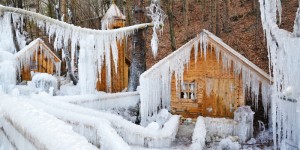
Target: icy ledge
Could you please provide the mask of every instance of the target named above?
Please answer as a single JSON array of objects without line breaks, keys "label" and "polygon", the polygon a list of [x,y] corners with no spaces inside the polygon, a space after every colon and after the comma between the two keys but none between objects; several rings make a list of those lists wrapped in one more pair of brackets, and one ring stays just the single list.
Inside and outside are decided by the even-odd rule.
[{"label": "icy ledge", "polygon": [[107,120],[111,123],[112,126],[117,132],[124,140],[126,142],[130,145],[137,145],[146,147],[159,148],[163,148],[170,147],[172,142],[175,138],[178,128],[180,116],[175,115],[170,118],[164,125],[164,127],[160,130],[152,130],[135,124],[131,122],[126,120],[120,116],[105,112],[93,110],[94,109],[85,108],[77,105],[59,101],[55,100],[50,100],[54,97],[43,97],[43,99],[38,97],[35,99],[42,102],[46,105],[60,109],[78,114],[86,115],[88,116],[95,117]]}]

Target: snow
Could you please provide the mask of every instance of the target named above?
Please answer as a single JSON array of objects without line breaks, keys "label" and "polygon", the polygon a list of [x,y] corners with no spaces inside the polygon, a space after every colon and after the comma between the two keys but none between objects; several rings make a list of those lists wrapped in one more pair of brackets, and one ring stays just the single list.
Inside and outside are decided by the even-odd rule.
[{"label": "snow", "polygon": [[[277,24],[277,19],[280,24],[281,20],[282,7],[280,0],[272,1],[274,0],[259,0],[260,4],[261,18],[264,31],[267,43],[268,53],[269,51],[270,71],[271,69],[274,81],[271,87],[272,91],[271,100],[272,98],[272,111],[271,109],[272,118],[273,138],[275,149],[280,148],[282,144],[286,143],[288,140],[289,145],[298,145],[298,149],[300,145],[299,127],[300,125],[297,118],[299,118],[299,113],[296,112],[297,104],[299,108],[299,102],[295,102],[294,100],[299,101],[300,91],[300,82],[299,69],[300,53],[299,49],[300,45],[299,30],[299,10],[297,12],[294,24],[294,29],[292,33],[285,30],[279,28]],[[290,86],[293,90],[287,95],[282,95],[287,92]],[[288,149],[289,147],[285,147]]]},{"label": "snow", "polygon": [[[208,31],[204,30],[196,37],[168,56],[163,59],[146,71],[140,76],[140,83],[141,91],[140,89],[141,101],[141,124],[144,126],[153,121],[153,117],[158,113],[160,109],[170,109],[171,89],[171,78],[174,73],[175,78],[176,88],[183,84],[183,76],[185,69],[188,69],[191,57],[191,53],[194,47],[201,47],[193,50],[200,50],[200,53],[196,52],[194,58],[201,57],[206,58],[208,47],[216,49],[215,53],[217,58],[221,58],[223,66],[223,71],[230,72],[230,66],[233,66],[233,73],[236,76],[242,76],[244,94],[251,90],[252,97],[254,98],[254,103],[257,109],[258,103],[258,95],[261,88],[262,93],[262,97],[265,114],[267,114],[270,101],[270,88],[271,77],[262,70],[256,66],[240,54],[227,45],[220,39]],[[207,80],[206,94],[210,94],[213,89],[213,81]],[[225,94],[225,92],[219,95]]]},{"label": "snow", "polygon": [[205,121],[204,123],[204,118],[201,116],[200,115],[197,119],[197,120],[194,131],[192,138],[192,144],[189,149],[192,150],[200,150],[204,148],[205,146],[206,130]]},{"label": "snow", "polygon": [[238,142],[234,141],[233,142],[230,138],[226,138],[221,140],[219,145],[220,147],[220,149],[225,150],[239,150],[241,146],[240,145]]}]

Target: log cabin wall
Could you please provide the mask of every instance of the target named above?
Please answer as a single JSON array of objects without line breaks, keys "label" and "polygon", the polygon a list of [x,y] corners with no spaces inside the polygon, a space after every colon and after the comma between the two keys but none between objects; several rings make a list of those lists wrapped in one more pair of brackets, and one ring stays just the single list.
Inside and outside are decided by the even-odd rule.
[{"label": "log cabin wall", "polygon": [[195,118],[200,115],[205,116],[214,117],[218,117],[233,118],[233,113],[237,108],[245,103],[243,91],[242,84],[241,76],[234,75],[232,69],[225,71],[223,68],[221,57],[217,60],[215,51],[213,48],[212,50],[208,49],[206,56],[206,61],[204,56],[198,58],[196,62],[194,56],[194,50],[192,50],[191,59],[189,66],[185,68],[184,77],[184,82],[182,86],[179,82],[178,84],[180,88],[176,89],[176,81],[174,76],[172,77],[171,100],[171,108],[173,113],[182,115],[182,116],[190,118]]},{"label": "log cabin wall", "polygon": [[[106,78],[107,74],[106,73],[106,67],[104,66],[102,67],[101,72],[101,78],[100,76],[98,77],[97,88],[98,91],[113,92],[120,92],[126,88],[127,88],[128,84],[128,73],[130,64],[128,60],[127,62],[125,59],[125,39],[118,43],[118,65],[117,72],[116,72],[114,63],[112,57],[111,59],[111,90],[108,86],[107,88]],[[112,29],[120,28],[125,26],[125,20],[123,19],[119,19],[115,18],[115,22],[109,25],[109,28]],[[112,52],[111,55],[112,56]]]}]

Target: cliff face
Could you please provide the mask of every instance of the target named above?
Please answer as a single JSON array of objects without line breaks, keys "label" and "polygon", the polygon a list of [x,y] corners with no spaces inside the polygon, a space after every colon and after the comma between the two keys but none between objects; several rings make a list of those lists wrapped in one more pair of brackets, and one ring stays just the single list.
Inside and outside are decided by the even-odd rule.
[{"label": "cliff face", "polygon": [[[226,5],[225,0],[219,1],[218,12],[216,10],[217,6],[211,7],[211,1],[206,0],[204,5],[203,0],[193,1],[189,1],[188,21],[188,27],[184,28],[184,17],[182,1],[174,0],[173,8],[175,29],[176,45],[178,48],[194,37],[204,29],[207,29],[216,35],[216,11],[219,16],[219,23],[220,33],[218,36],[226,43],[241,54],[243,55],[255,64],[267,72],[269,72],[268,55],[265,39],[261,23],[260,12],[258,0],[254,2],[250,0],[230,0],[227,6]],[[159,37],[160,40],[158,57],[154,58],[150,50],[147,53],[147,69],[156,63],[156,62],[165,57],[172,52],[171,48],[168,19],[166,22],[163,35]],[[282,0],[283,10],[281,27],[290,31],[292,31],[295,15],[298,4],[297,0]],[[151,40],[151,34],[149,29],[149,35],[147,41]],[[229,28],[225,31],[226,21],[228,24]],[[228,16],[226,15],[226,9],[228,6]],[[149,44],[148,49],[150,49]]]}]

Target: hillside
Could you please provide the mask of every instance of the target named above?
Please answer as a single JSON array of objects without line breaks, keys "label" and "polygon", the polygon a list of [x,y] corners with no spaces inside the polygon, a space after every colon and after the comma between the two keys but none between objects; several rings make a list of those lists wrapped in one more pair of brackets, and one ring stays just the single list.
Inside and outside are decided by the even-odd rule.
[{"label": "hillside", "polygon": [[[258,2],[254,3],[254,10],[253,7],[253,2],[249,0],[241,0],[239,1],[231,1],[229,4],[229,25],[231,30],[229,32],[225,32],[222,27],[225,18],[224,14],[225,8],[223,1],[219,1],[220,6],[220,25],[221,31],[219,37],[227,44],[261,68],[267,72],[269,72],[268,54],[262,28]],[[189,11],[188,15],[189,19],[189,24],[187,29],[188,35],[187,39],[191,39],[194,37],[204,29],[210,30],[210,19],[209,6],[206,7],[206,10],[203,10],[200,2],[190,1],[189,4]],[[162,36],[160,36],[159,52],[157,58],[154,58],[150,50],[148,50],[147,57],[147,68],[151,67],[152,65],[172,52],[170,44],[169,25],[168,21],[166,18],[164,31]],[[185,39],[184,18],[182,10],[182,1],[174,1],[173,11],[175,18],[175,29],[176,45],[177,49],[187,42]],[[292,0],[288,1],[282,1],[283,8],[282,21],[281,27],[290,31],[292,31],[293,23],[298,4],[296,0]],[[150,41],[151,37],[150,32],[147,40]],[[203,12],[206,12],[204,20],[203,18]],[[149,44],[147,49],[150,49]],[[213,33],[216,32],[209,30]]]}]

